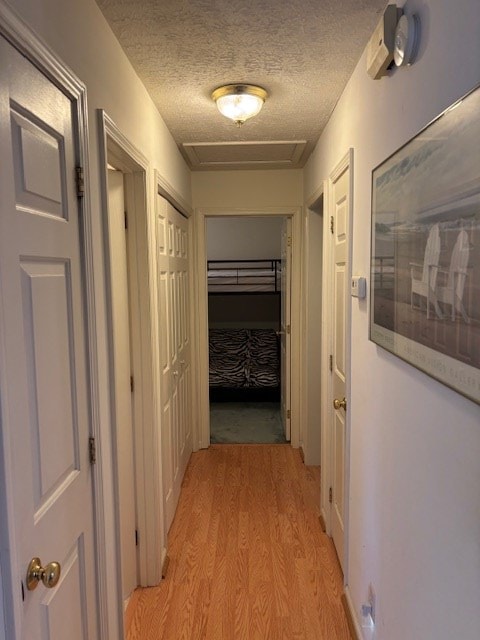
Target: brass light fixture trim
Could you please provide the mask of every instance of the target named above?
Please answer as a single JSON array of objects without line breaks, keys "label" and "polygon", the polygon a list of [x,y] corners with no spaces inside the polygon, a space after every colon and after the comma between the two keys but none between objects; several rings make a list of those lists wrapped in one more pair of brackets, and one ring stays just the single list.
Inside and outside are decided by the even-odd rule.
[{"label": "brass light fixture trim", "polygon": [[211,95],[221,113],[235,122],[240,127],[246,120],[258,114],[263,106],[268,94],[264,88],[257,85],[238,83],[223,85],[216,88]]}]

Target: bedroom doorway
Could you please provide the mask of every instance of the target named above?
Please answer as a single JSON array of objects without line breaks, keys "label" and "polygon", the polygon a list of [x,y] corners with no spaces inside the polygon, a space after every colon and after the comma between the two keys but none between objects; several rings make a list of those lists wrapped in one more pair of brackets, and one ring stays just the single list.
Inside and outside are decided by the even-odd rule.
[{"label": "bedroom doorway", "polygon": [[206,225],[206,260],[208,300],[210,443],[286,443],[289,439],[289,395],[290,259],[291,235],[288,218],[278,216],[272,217],[245,216],[209,218]]},{"label": "bedroom doorway", "polygon": [[108,194],[107,220],[109,255],[109,270],[116,275],[110,282],[110,313],[112,362],[112,411],[115,428],[115,448],[117,465],[119,533],[121,554],[122,601],[126,602],[138,584],[138,560],[135,540],[137,527],[136,520],[137,507],[136,502],[135,480],[133,400],[131,390],[132,365],[131,360],[131,286],[129,282],[131,275],[131,266],[129,258],[125,219],[127,204],[127,186],[126,173],[110,164],[108,168],[107,181]]},{"label": "bedroom doorway", "polygon": [[135,586],[151,586],[160,582],[163,560],[166,554],[163,504],[161,499],[162,479],[157,465],[156,446],[158,406],[155,400],[155,391],[158,387],[157,368],[158,339],[156,302],[157,292],[150,268],[155,236],[155,216],[151,214],[149,200],[149,163],[140,151],[128,140],[104,111],[97,112],[101,144],[101,181],[107,297],[107,315],[110,328],[107,361],[110,389],[111,427],[105,429],[105,441],[101,443],[103,452],[111,450],[114,478],[115,510],[109,522],[120,544],[112,559],[120,568],[120,578],[117,589],[124,606]]}]

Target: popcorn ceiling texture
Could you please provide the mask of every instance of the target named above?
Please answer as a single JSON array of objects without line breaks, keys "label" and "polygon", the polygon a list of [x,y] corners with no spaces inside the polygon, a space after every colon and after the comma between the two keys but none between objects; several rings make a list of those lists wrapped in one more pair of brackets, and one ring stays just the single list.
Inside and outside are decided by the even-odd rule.
[{"label": "popcorn ceiling texture", "polygon": [[[304,161],[313,148],[386,5],[384,0],[225,0],[96,0],[139,76],[149,92],[177,143],[237,141],[304,140],[308,143]],[[220,84],[246,82],[264,86],[270,94],[260,115],[239,128],[219,114],[209,94]]]}]

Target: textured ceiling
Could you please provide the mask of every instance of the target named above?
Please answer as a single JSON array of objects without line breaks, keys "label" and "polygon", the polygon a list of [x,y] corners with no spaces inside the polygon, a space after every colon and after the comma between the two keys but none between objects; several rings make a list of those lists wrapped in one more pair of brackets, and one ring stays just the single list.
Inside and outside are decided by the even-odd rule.
[{"label": "textured ceiling", "polygon": [[[135,69],[152,97],[187,161],[193,165],[182,144],[257,141],[307,142],[299,161],[301,167],[312,150],[386,5],[385,0],[96,0]],[[261,113],[239,128],[219,114],[209,95],[218,85],[238,82],[258,84],[266,88],[269,96]],[[221,163],[214,163],[215,168],[222,168]]]}]

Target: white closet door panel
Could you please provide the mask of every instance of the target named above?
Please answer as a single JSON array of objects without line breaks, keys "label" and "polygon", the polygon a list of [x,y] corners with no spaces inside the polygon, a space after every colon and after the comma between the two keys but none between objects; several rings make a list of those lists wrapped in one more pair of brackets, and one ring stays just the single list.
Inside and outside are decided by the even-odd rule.
[{"label": "white closet door panel", "polygon": [[189,331],[190,321],[188,314],[187,302],[189,293],[188,268],[188,221],[179,213],[162,197],[157,196],[157,221],[158,239],[157,252],[159,291],[160,335],[160,358],[162,374],[162,403],[164,407],[164,423],[161,427],[163,436],[162,440],[164,467],[164,497],[167,529],[169,528],[175,512],[184,473],[192,448],[190,420],[190,369]]}]

